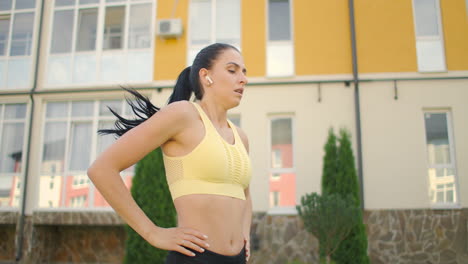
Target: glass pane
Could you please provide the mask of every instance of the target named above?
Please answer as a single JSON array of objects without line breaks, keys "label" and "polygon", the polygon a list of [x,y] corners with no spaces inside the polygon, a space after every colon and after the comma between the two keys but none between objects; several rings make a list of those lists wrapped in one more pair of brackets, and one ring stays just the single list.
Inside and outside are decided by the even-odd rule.
[{"label": "glass pane", "polygon": [[218,0],[216,3],[216,42],[220,42],[224,43],[235,44],[240,42],[240,24],[241,26],[240,17],[240,0]]},{"label": "glass pane", "polygon": [[416,45],[417,50],[417,54],[418,70],[426,72],[438,72],[446,70],[445,56],[445,52],[441,40],[417,40]]},{"label": "glass pane", "polygon": [[211,41],[211,4],[210,0],[195,0],[197,1],[192,1],[191,5],[190,22],[190,34],[191,44],[209,44]]},{"label": "glass pane", "polygon": [[56,0],[55,2],[55,6],[66,6],[75,5],[76,1],[74,0]]},{"label": "glass pane", "polygon": [[0,18],[0,56],[5,56],[5,55],[7,52],[8,43],[9,35],[10,20],[8,16],[7,18]]},{"label": "glass pane", "polygon": [[267,48],[267,75],[270,76],[280,77],[283,76],[292,76],[294,71],[294,52],[293,47],[291,43],[268,43]]},{"label": "glass pane", "polygon": [[26,115],[26,104],[9,104],[5,105],[5,119],[24,119]]},{"label": "glass pane", "polygon": [[50,102],[52,103],[47,103],[46,117],[50,118],[67,117],[68,115],[68,103],[66,102]]},{"label": "glass pane", "polygon": [[47,173],[51,174],[63,172],[64,159],[65,155],[66,126],[66,122],[48,122],[45,126],[44,133],[44,137],[43,154],[41,170],[43,173]]},{"label": "glass pane", "polygon": [[[60,201],[61,201],[60,197],[62,192],[63,178],[60,172],[57,173],[55,169],[53,169],[46,175],[40,175],[39,192],[40,192],[39,199],[39,207],[46,208],[55,208],[61,206]],[[51,168],[55,168],[55,164],[50,163]]]},{"label": "glass pane", "polygon": [[117,113],[120,114],[122,114],[122,101],[120,100],[106,100],[100,102],[99,111],[99,115],[102,116],[113,116],[113,114],[109,111],[108,107],[109,107]]},{"label": "glass pane", "polygon": [[268,22],[269,39],[270,41],[283,40],[291,40],[290,27],[290,9],[288,0],[269,0],[268,14],[268,18],[269,24]]},{"label": "glass pane", "polygon": [[112,83],[120,83],[125,80],[126,73],[123,68],[127,66],[124,64],[125,59],[123,55],[119,52],[110,52],[112,53],[103,54],[101,59],[100,76],[100,81]]},{"label": "glass pane", "polygon": [[240,122],[241,119],[240,116],[230,116],[232,115],[228,116],[229,120],[235,125],[238,127],[240,127],[241,123],[240,125],[241,120]]},{"label": "glass pane", "polygon": [[2,134],[0,150],[0,173],[8,173],[21,172],[21,167],[22,153],[24,134],[24,123],[14,123],[12,124],[4,124]]},{"label": "glass pane", "polygon": [[151,81],[153,72],[153,60],[152,51],[146,52],[128,52],[128,61],[127,65],[128,81],[131,82],[136,82]]},{"label": "glass pane", "polygon": [[95,50],[96,43],[97,21],[98,8],[94,8],[92,9],[83,9],[79,11],[78,28],[79,26],[78,33],[76,51],[86,51]]},{"label": "glass pane", "polygon": [[0,11],[11,10],[12,2],[12,0],[1,0],[0,3]]},{"label": "glass pane", "polygon": [[90,54],[87,53],[83,54],[77,54],[75,56],[73,74],[73,83],[88,83],[96,81],[96,69],[97,65],[96,56],[94,53]]},{"label": "glass pane", "polygon": [[[97,155],[99,155],[101,153],[111,145],[115,140],[115,139],[113,135],[99,135],[97,138]],[[114,129],[114,121],[100,121],[99,124],[99,129]]]},{"label": "glass pane", "polygon": [[99,0],[80,0],[79,3],[80,5],[89,4],[99,3]]},{"label": "glass pane", "polygon": [[451,164],[450,148],[448,134],[447,121],[447,117],[446,113],[425,113],[425,121],[426,135],[428,156],[429,160],[429,164],[433,165],[436,164]]},{"label": "glass pane", "polygon": [[81,174],[79,175],[67,176],[67,184],[65,207],[79,208],[88,207],[88,201],[90,185],[90,181],[86,174]]},{"label": "glass pane", "polygon": [[69,169],[75,171],[86,171],[90,164],[91,145],[92,133],[92,123],[81,123],[75,122],[71,124],[70,148],[69,165]]},{"label": "glass pane", "polygon": [[106,15],[104,31],[103,48],[106,49],[122,49],[123,47],[124,32],[125,10],[125,6],[120,6],[116,7],[110,7],[106,8]]},{"label": "glass pane", "polygon": [[295,196],[296,190],[296,177],[295,173],[272,173],[270,176],[270,208],[275,207],[281,207],[296,206],[296,200]]},{"label": "glass pane", "polygon": [[6,78],[7,74],[6,73],[7,69],[6,64],[7,62],[4,60],[0,60],[0,89],[2,89],[6,88]]},{"label": "glass pane", "polygon": [[12,201],[12,191],[15,186],[14,177],[10,176],[2,176],[4,175],[0,176],[0,207],[11,207],[13,206]]},{"label": "glass pane", "polygon": [[292,120],[289,118],[281,118],[279,119],[275,119],[271,121],[271,135],[272,165],[271,163],[272,168],[293,168],[293,156],[292,133]]},{"label": "glass pane", "polygon": [[151,44],[151,32],[150,34],[151,26],[151,18],[152,4],[147,4],[143,5],[132,5],[130,14],[129,43],[129,48],[149,48]]},{"label": "glass pane", "polygon": [[72,68],[71,65],[71,56],[49,56],[48,71],[48,84],[67,84],[71,83]]},{"label": "glass pane", "polygon": [[416,26],[416,30],[417,36],[435,36],[439,35],[438,30],[438,18],[437,11],[436,0],[414,0],[415,16]]},{"label": "glass pane", "polygon": [[34,0],[16,0],[16,3],[15,8],[18,9],[22,9],[35,8],[36,1]]},{"label": "glass pane", "polygon": [[15,15],[13,27],[13,31],[12,38],[10,54],[12,56],[24,56],[31,55],[31,51],[32,43],[33,33],[34,13],[19,13]]},{"label": "glass pane", "polygon": [[32,59],[27,57],[25,58],[17,58],[9,60],[8,69],[8,80],[7,84],[8,88],[27,88],[31,87],[30,81],[32,77],[31,75],[32,63]]},{"label": "glass pane", "polygon": [[74,11],[72,10],[68,10],[64,11],[55,11],[53,30],[52,41],[51,53],[60,53],[71,52],[72,47]]},{"label": "glass pane", "polygon": [[94,102],[92,101],[79,101],[75,102],[72,102],[72,117],[88,117],[93,115],[94,106]]}]

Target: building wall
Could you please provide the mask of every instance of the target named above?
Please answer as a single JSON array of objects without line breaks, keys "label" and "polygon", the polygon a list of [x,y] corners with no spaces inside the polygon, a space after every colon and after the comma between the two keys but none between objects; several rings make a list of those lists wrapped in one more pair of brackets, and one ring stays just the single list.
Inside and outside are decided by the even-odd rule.
[{"label": "building wall", "polygon": [[[468,14],[465,0],[440,0],[444,47],[447,72],[425,73],[418,72],[413,3],[409,0],[355,0],[355,14],[360,90],[359,94],[362,141],[364,198],[370,255],[373,263],[413,263],[422,259],[443,263],[463,262],[462,246],[466,244],[466,208],[468,204],[468,165],[463,162],[468,159],[468,107],[466,103],[468,96]],[[324,150],[329,128],[333,127],[335,132],[344,127],[350,131],[354,156],[357,160],[355,89],[352,82],[352,58],[349,21],[348,1],[291,0],[294,53],[294,75],[282,78],[267,76],[268,14],[265,1],[241,0],[241,50],[244,57],[250,83],[247,87],[241,105],[229,113],[240,116],[242,128],[249,136],[253,173],[251,190],[255,215],[252,235],[259,238],[260,247],[253,252],[253,263],[272,263],[271,258],[283,260],[284,256],[306,256],[305,261],[313,261],[315,257],[305,245],[310,245],[315,251],[316,241],[306,234],[293,208],[271,208],[270,186],[271,160],[270,146],[271,142],[270,119],[277,116],[291,116],[293,120],[293,170],[288,173],[295,184],[293,193],[296,203],[305,193],[320,192]],[[84,262],[95,261],[118,262],[115,256],[122,256],[122,223],[113,218],[103,224],[99,210],[56,208],[49,211],[38,209],[42,147],[46,103],[51,101],[121,99],[124,94],[118,86],[122,84],[139,88],[159,107],[165,104],[178,75],[187,65],[190,1],[177,1],[174,17],[182,18],[184,33],[179,39],[162,39],[154,34],[154,70],[150,70],[153,79],[146,82],[79,85],[75,84],[51,89],[47,84],[47,62],[52,31],[53,1],[44,1],[44,16],[36,93],[32,95],[34,99],[32,134],[25,137],[31,140],[26,204],[25,259],[34,258],[34,250],[39,249],[45,254],[40,257],[57,262]],[[429,201],[429,182],[423,110],[449,110],[452,118],[456,172],[457,203],[435,208]],[[17,215],[4,221],[5,216],[11,212],[0,211],[0,233],[8,238],[0,242],[0,261],[12,261],[14,250],[13,242],[19,235],[15,225],[19,220]],[[34,234],[46,239],[71,240],[76,235],[88,244],[85,253],[76,253],[81,246],[78,240],[69,242],[70,252],[62,249],[53,254],[49,244],[35,244],[32,251],[28,245],[39,243]],[[32,104],[28,90],[0,90],[0,103],[27,103],[30,108]],[[170,18],[174,7],[174,1],[158,1],[154,6],[157,19]],[[96,243],[96,231],[108,240],[114,248],[99,247],[102,252],[92,257],[92,246]],[[436,252],[430,256],[421,256],[429,251]],[[436,251],[428,244],[438,244]],[[421,222],[432,224],[423,228]],[[41,12],[36,9],[36,21]],[[54,221],[55,216],[66,220]],[[414,232],[406,232],[415,226]],[[424,236],[419,227],[426,230]],[[6,211],[20,211],[10,208]],[[40,26],[36,23],[36,33]]]}]

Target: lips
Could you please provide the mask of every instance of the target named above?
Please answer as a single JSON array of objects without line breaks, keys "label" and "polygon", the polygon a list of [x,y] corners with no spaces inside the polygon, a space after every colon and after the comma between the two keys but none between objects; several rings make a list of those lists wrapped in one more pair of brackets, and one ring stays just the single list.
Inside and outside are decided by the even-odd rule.
[{"label": "lips", "polygon": [[235,92],[240,94],[241,96],[243,94],[244,88],[240,88],[233,91],[235,91]]}]

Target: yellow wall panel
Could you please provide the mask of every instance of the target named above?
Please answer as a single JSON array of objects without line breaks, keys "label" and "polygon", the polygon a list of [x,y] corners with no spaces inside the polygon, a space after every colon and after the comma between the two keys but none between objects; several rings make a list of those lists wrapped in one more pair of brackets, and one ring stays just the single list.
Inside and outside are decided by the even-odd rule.
[{"label": "yellow wall panel", "polygon": [[348,1],[340,0],[293,0],[293,24],[295,28],[294,32],[296,71],[297,75],[333,74],[352,73],[352,61],[348,9]]},{"label": "yellow wall panel", "polygon": [[241,7],[241,48],[245,63],[248,70],[248,76],[265,76],[266,68],[266,0],[242,0]]},{"label": "yellow wall panel", "polygon": [[177,1],[157,1],[157,19],[165,19],[170,18],[175,3],[178,3],[175,14],[175,18],[181,18],[183,25],[183,34],[181,38],[175,39],[163,39],[156,37],[155,47],[154,70],[154,80],[175,80],[186,65],[187,43],[188,15],[188,1]]},{"label": "yellow wall panel", "polygon": [[449,71],[462,70],[468,70],[468,15],[465,6],[465,0],[441,0],[440,4],[441,8],[444,40],[447,68]]},{"label": "yellow wall panel", "polygon": [[414,24],[413,19],[412,0],[355,0],[355,16],[357,43],[357,48],[359,72],[364,73],[387,72],[417,72],[417,65]]}]

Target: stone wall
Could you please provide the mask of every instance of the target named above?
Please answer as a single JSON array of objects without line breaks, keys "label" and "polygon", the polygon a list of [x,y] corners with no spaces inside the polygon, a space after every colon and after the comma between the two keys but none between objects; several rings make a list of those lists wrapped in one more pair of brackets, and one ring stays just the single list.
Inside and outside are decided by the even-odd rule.
[{"label": "stone wall", "polygon": [[[392,263],[409,264],[430,263],[451,264],[455,263],[462,264],[468,263],[468,209],[450,210],[385,210],[365,211],[364,216],[368,238],[368,253],[372,264],[385,264]],[[54,264],[77,263],[122,263],[124,253],[125,233],[122,220],[112,212],[38,212],[26,218],[24,231],[25,237],[21,264],[50,263]],[[252,225],[251,247],[252,255],[250,264],[286,264],[296,260],[306,263],[318,263],[318,240],[304,230],[302,222],[298,216],[284,215],[269,215],[265,213],[255,213]],[[16,226],[10,215],[7,222],[1,212],[0,217],[0,263],[14,263]]]},{"label": "stone wall", "polygon": [[0,227],[0,263],[14,260],[15,258],[15,241],[16,225],[12,224],[1,224]]}]

